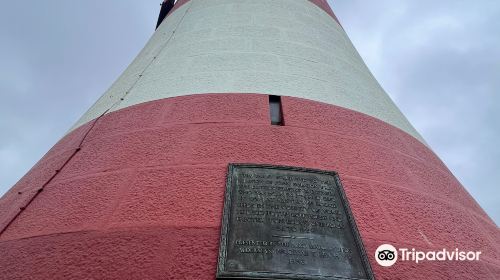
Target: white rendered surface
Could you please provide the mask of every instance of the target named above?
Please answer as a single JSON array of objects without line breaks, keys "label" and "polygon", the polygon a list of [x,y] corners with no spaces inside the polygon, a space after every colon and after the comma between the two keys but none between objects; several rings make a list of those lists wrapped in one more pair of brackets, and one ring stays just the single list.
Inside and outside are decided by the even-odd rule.
[{"label": "white rendered surface", "polygon": [[421,137],[402,114],[372,75],[339,24],[323,10],[307,0],[192,0],[179,8],[166,18],[141,52],[126,70],[110,88],[82,117],[72,129],[96,118],[108,110],[113,111],[144,102],[183,95],[210,93],[256,93],[298,97],[336,105],[367,114],[400,128],[423,142]]}]

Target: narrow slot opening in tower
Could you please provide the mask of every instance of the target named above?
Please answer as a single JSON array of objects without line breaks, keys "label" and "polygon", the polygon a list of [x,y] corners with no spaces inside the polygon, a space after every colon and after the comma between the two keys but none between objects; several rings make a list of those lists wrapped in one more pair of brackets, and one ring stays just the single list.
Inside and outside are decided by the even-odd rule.
[{"label": "narrow slot opening in tower", "polygon": [[281,96],[271,95],[269,97],[269,104],[270,112],[271,124],[273,125],[277,125],[282,126],[283,124],[283,119],[281,101]]}]

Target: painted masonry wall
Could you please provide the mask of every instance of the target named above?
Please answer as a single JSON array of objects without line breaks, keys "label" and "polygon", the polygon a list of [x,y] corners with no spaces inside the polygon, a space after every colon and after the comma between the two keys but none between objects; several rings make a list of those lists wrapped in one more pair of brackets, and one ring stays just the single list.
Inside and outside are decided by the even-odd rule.
[{"label": "painted masonry wall", "polygon": [[[426,146],[369,73],[340,27],[330,15],[324,1],[293,1],[241,1],[192,0],[183,2],[165,21],[142,52],[123,75],[70,132],[53,147],[0,201],[0,279],[214,279],[215,275],[227,163],[246,162],[298,166],[338,171],[345,189],[377,279],[500,279],[500,235],[497,227],[432,151]],[[400,262],[390,268],[380,268],[372,257],[376,247],[383,243],[422,249],[459,248],[482,251],[481,262],[428,262],[417,264]],[[270,126],[268,94],[281,94],[285,126]]]},{"label": "painted masonry wall", "polygon": [[[309,1],[301,0],[261,0],[257,1],[239,0],[198,0],[185,3],[168,16],[136,59],[114,84],[80,120],[75,127],[95,118],[111,107],[113,111],[147,101],[189,94],[210,93],[260,93],[300,97],[337,105],[374,116],[404,130],[422,140],[418,134],[373,77],[341,27],[329,14]],[[124,92],[128,92],[125,100],[121,101]]]}]

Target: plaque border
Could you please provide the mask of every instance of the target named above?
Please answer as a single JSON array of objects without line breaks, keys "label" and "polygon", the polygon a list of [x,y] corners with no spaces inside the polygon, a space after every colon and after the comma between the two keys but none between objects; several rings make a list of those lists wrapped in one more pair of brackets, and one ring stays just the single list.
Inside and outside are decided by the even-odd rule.
[{"label": "plaque border", "polygon": [[[219,279],[253,279],[257,280],[276,279],[284,279],[297,280],[301,279],[308,280],[331,280],[335,279],[354,280],[375,280],[375,278],[362,240],[353,215],[342,184],[338,172],[309,168],[279,165],[244,163],[229,163],[227,171],[226,183],[220,239],[216,278]],[[227,247],[230,213],[231,215],[233,171],[237,168],[256,168],[273,169],[295,171],[322,174],[334,177],[346,216],[360,256],[367,278],[350,278],[335,276],[313,275],[307,274],[285,273],[267,272],[263,271],[231,272],[225,270],[225,264],[227,257]]]}]

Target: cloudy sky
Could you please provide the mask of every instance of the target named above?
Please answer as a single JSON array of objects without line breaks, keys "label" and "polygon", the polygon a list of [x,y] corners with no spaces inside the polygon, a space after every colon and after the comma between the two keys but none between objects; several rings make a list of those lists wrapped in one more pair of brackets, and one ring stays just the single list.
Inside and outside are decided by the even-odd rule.
[{"label": "cloudy sky", "polygon": [[[330,2],[348,34],[374,75],[429,144],[493,219],[500,225],[500,107],[500,3],[496,0],[444,0],[440,1],[414,0],[338,0]],[[72,1],[62,0],[45,0],[41,1],[4,1],[0,12],[0,196],[5,192],[39,160],[111,84],[133,59],[153,32],[161,1],[101,0]]]}]

